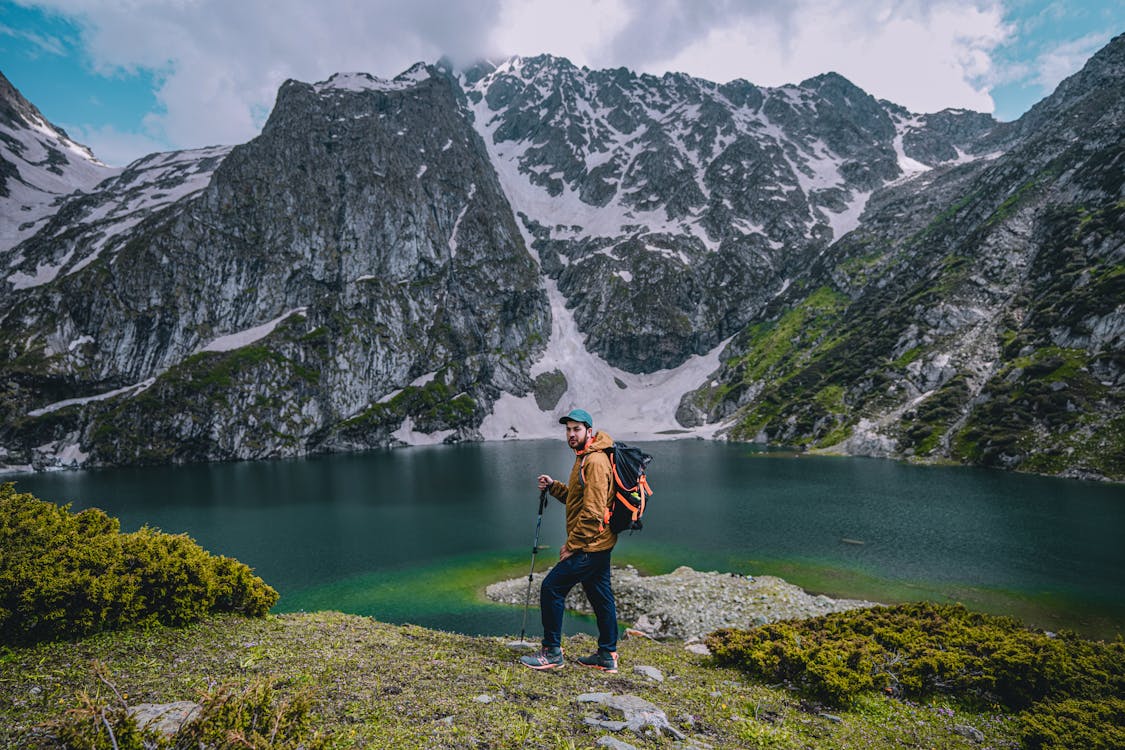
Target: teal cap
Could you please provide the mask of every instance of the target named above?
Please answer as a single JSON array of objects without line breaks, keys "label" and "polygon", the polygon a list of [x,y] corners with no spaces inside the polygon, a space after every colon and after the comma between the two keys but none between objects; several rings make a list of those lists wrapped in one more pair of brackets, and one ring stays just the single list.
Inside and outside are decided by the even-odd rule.
[{"label": "teal cap", "polygon": [[593,428],[593,421],[591,415],[585,410],[576,408],[571,410],[568,414],[559,419],[560,424],[565,424],[568,422],[578,422],[583,423],[589,428]]}]

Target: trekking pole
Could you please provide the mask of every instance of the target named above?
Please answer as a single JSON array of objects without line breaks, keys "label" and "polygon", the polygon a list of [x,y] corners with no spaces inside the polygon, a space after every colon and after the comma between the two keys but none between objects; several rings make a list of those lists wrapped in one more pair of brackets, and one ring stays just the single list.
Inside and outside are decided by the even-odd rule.
[{"label": "trekking pole", "polygon": [[546,490],[541,490],[539,498],[539,503],[538,514],[532,551],[531,566],[529,572],[527,590],[525,596],[525,607],[523,613],[523,620],[521,627],[520,641],[524,641],[526,633],[526,621],[532,584],[535,561],[538,550],[538,539],[544,510],[547,503],[547,494]]}]

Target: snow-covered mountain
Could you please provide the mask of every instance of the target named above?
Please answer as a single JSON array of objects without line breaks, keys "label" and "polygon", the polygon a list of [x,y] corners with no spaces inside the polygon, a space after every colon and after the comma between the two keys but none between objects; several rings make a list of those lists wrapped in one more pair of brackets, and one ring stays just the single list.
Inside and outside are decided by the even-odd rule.
[{"label": "snow-covered mountain", "polygon": [[108,167],[96,159],[87,147],[75,142],[61,129],[53,125],[11,85],[7,78],[0,72],[0,253],[5,252],[40,229],[43,222],[57,211],[64,197],[75,191],[85,191],[119,171]]},{"label": "snow-covered mountain", "polygon": [[[0,257],[0,365],[9,383],[0,406],[0,463],[28,467],[251,458],[418,442],[552,436],[558,410],[583,404],[618,438],[672,434],[724,435],[887,455],[949,456],[991,374],[1003,371],[1015,300],[1029,292],[1017,269],[1031,267],[1041,238],[1026,230],[1075,196],[1045,187],[1068,173],[1028,170],[1073,152],[1073,141],[1098,154],[1121,140],[1087,131],[1091,100],[1115,113],[1123,75],[1113,67],[1124,43],[1120,37],[1024,121],[999,125],[987,115],[959,110],[919,114],[874,98],[832,72],[781,88],[578,68],[556,57],[515,58],[456,71],[446,64],[416,65],[393,80],[343,73],[316,84],[287,81],[261,135],[246,145],[149,156],[95,184],[79,181]],[[999,297],[989,306],[940,273],[954,261],[990,269],[997,252],[996,239],[1016,231],[1024,239],[1000,253],[1013,259],[1001,285],[981,269],[980,285]],[[938,440],[907,438],[931,397],[965,382]],[[1077,408],[1114,410],[1121,377],[1097,352],[1120,347],[1119,338],[1086,338],[1108,391]],[[1100,228],[1110,188],[1082,193]],[[1042,201],[1013,213],[1030,180],[1045,190]],[[1067,333],[1046,344],[1029,334],[1033,352],[1082,342]],[[1089,257],[1087,271],[1112,274],[1113,252]],[[869,344],[863,350],[830,348],[858,334]],[[978,223],[950,222],[978,205]],[[898,372],[874,365],[911,356]]]}]

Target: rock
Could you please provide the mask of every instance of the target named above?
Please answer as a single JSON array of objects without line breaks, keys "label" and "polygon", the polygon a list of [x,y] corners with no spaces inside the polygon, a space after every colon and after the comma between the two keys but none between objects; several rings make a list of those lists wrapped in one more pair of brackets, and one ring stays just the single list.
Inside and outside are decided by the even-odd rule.
[{"label": "rock", "polygon": [[477,695],[473,700],[478,703],[487,704],[493,702],[494,698],[490,695],[486,694]]},{"label": "rock", "polygon": [[685,644],[684,649],[692,653],[703,656],[710,656],[711,654],[710,650],[703,642],[698,642],[694,643]]},{"label": "rock", "polygon": [[984,742],[985,738],[984,734],[978,729],[969,725],[965,725],[959,724],[952,727],[953,732],[974,742],[979,743]]},{"label": "rock", "polygon": [[597,738],[599,739],[594,743],[598,746],[610,748],[612,750],[638,750],[635,746],[608,735]]},{"label": "rock", "polygon": [[666,714],[651,702],[632,695],[616,695],[608,693],[590,693],[577,696],[576,701],[582,703],[595,703],[624,714],[625,727],[638,734],[648,727],[658,734],[664,732],[681,741],[686,737],[669,722]]},{"label": "rock", "polygon": [[505,644],[507,647],[515,649],[539,649],[540,644],[525,640],[517,640],[513,641],[510,641]]},{"label": "rock", "polygon": [[842,723],[842,719],[839,716],[827,713],[819,713],[818,716],[827,720],[834,723]]},{"label": "rock", "polygon": [[[635,629],[657,638],[697,639],[721,627],[743,628],[786,619],[804,618],[862,607],[876,606],[871,602],[815,596],[774,576],[749,577],[713,572],[700,572],[683,566],[666,575],[642,576],[632,566],[613,570],[613,583],[619,619],[635,622]],[[527,585],[526,577],[492,584],[486,588],[486,596],[492,600],[523,606]],[[567,598],[566,607],[581,612],[590,612],[590,605],[578,587]],[[537,595],[543,574],[535,574],[532,586]],[[694,653],[710,653],[693,648]]]},{"label": "rock", "polygon": [[636,630],[640,631],[652,638],[652,634],[660,631],[663,623],[659,618],[654,618],[647,614],[643,614],[635,621],[635,626]]},{"label": "rock", "polygon": [[201,709],[200,704],[190,701],[178,701],[164,704],[153,704],[145,703],[130,707],[128,712],[136,721],[140,729],[150,728],[168,737],[174,736],[184,724],[196,717]]},{"label": "rock", "polygon": [[658,682],[663,682],[665,678],[662,672],[657,668],[650,666],[638,665],[633,668],[633,673],[642,675],[651,680]]}]

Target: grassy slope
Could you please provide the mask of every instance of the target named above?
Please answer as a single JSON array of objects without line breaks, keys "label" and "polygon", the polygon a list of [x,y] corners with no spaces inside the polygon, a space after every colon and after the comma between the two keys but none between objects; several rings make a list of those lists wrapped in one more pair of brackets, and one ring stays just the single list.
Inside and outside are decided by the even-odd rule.
[{"label": "grassy slope", "polygon": [[[17,747],[30,726],[59,716],[74,703],[77,691],[110,692],[92,675],[91,662],[102,662],[130,704],[193,699],[210,684],[226,682],[242,685],[254,677],[275,676],[282,695],[310,688],[316,697],[315,723],[338,738],[341,747],[446,748],[480,747],[591,748],[606,730],[589,727],[582,720],[598,711],[573,699],[584,692],[630,693],[654,702],[689,738],[712,748],[958,748],[981,747],[951,731],[955,724],[971,724],[986,733],[986,747],[1016,747],[1013,723],[1002,716],[973,714],[945,706],[921,706],[878,696],[864,698],[857,707],[828,718],[784,689],[750,682],[740,672],[715,666],[710,658],[687,653],[678,642],[661,643],[635,638],[621,642],[621,674],[606,675],[571,664],[559,672],[539,673],[523,668],[502,639],[464,636],[335,613],[275,615],[255,621],[227,615],[181,629],[161,628],[105,634],[78,641],[11,650],[0,647],[0,747]],[[639,737],[626,731],[617,737],[639,748],[673,747],[672,738]],[[571,658],[594,649],[593,638],[576,635],[565,643]],[[632,672],[635,665],[657,666],[668,679],[659,684]],[[485,693],[494,699],[489,704],[473,700]]]}]

